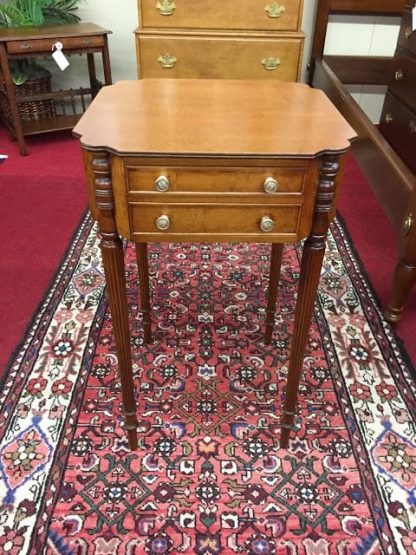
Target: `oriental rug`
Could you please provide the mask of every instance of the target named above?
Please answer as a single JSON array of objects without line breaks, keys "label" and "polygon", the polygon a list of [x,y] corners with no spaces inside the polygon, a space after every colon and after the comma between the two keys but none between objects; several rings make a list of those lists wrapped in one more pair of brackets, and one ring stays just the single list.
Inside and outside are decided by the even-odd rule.
[{"label": "oriental rug", "polygon": [[270,250],[270,245],[188,244],[150,244],[149,255],[155,343],[147,347],[143,341],[134,249],[126,246],[126,266],[139,423],[139,450],[130,453],[123,431],[117,365],[95,227],[86,216],[51,286],[3,383],[0,396],[0,554],[115,555],[166,554],[331,555],[416,553],[416,468],[415,385],[410,364],[380,310],[339,218],[333,223],[307,349],[297,417],[298,430],[286,451],[279,447],[279,422],[286,377],[301,249],[286,246],[272,346],[262,343]]}]

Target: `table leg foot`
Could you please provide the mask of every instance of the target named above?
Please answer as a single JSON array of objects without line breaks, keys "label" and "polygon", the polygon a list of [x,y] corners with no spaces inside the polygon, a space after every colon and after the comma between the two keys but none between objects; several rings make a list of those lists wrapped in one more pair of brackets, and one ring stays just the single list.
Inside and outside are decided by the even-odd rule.
[{"label": "table leg foot", "polygon": [[408,264],[407,261],[402,259],[399,262],[396,267],[393,280],[393,287],[390,301],[384,315],[386,320],[393,324],[397,323],[401,320],[406,301],[409,294],[416,282],[416,266],[413,264]]}]

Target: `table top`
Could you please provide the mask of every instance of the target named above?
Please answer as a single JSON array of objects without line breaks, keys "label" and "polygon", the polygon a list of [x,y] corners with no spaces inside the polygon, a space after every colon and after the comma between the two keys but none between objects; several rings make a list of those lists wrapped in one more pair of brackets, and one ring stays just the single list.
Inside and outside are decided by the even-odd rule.
[{"label": "table top", "polygon": [[0,42],[14,41],[19,40],[40,39],[60,37],[71,37],[111,34],[112,32],[92,23],[86,23],[82,22],[80,23],[57,25],[50,25],[38,27],[17,27],[0,29]]},{"label": "table top", "polygon": [[325,151],[344,152],[356,134],[322,91],[309,88],[306,84],[274,81],[165,79],[145,79],[136,81],[124,81],[102,89],[74,129],[74,134],[80,138],[84,148],[101,149],[124,155],[147,155],[239,157],[265,157],[270,158],[293,157],[314,157]]}]

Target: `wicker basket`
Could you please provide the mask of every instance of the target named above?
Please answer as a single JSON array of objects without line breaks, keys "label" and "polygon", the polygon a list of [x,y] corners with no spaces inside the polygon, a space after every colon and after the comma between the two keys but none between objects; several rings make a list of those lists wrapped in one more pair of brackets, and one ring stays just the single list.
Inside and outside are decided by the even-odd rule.
[{"label": "wicker basket", "polygon": [[[43,68],[37,76],[32,76],[20,85],[15,85],[15,93],[18,98],[47,92],[51,92],[51,84],[52,74],[47,70]],[[55,105],[53,99],[40,100],[24,102],[18,104],[21,120],[37,120],[43,118],[51,117],[55,115]],[[10,120],[11,116],[9,102],[5,96],[0,95],[0,108],[4,116]],[[4,90],[4,80],[2,84]]]}]

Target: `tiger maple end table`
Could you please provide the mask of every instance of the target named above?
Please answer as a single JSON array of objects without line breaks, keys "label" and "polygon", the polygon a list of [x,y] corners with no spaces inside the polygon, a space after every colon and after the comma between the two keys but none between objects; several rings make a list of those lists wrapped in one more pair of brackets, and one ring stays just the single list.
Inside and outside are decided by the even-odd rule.
[{"label": "tiger maple end table", "polygon": [[185,80],[154,79],[119,83],[102,89],[74,129],[75,135],[81,139],[88,183],[91,212],[98,223],[102,238],[101,245],[118,360],[127,433],[131,449],[137,449],[137,421],[131,358],[122,236],[134,242],[136,247],[145,340],[151,341],[147,242],[272,242],[271,274],[266,320],[266,343],[271,339],[283,244],[307,238],[304,245],[286,392],[282,417],[281,446],[286,449],[294,421],[298,390],[304,355],[320,274],[328,228],[335,211],[340,166],[355,133],[322,92],[302,84],[269,81]]}]

